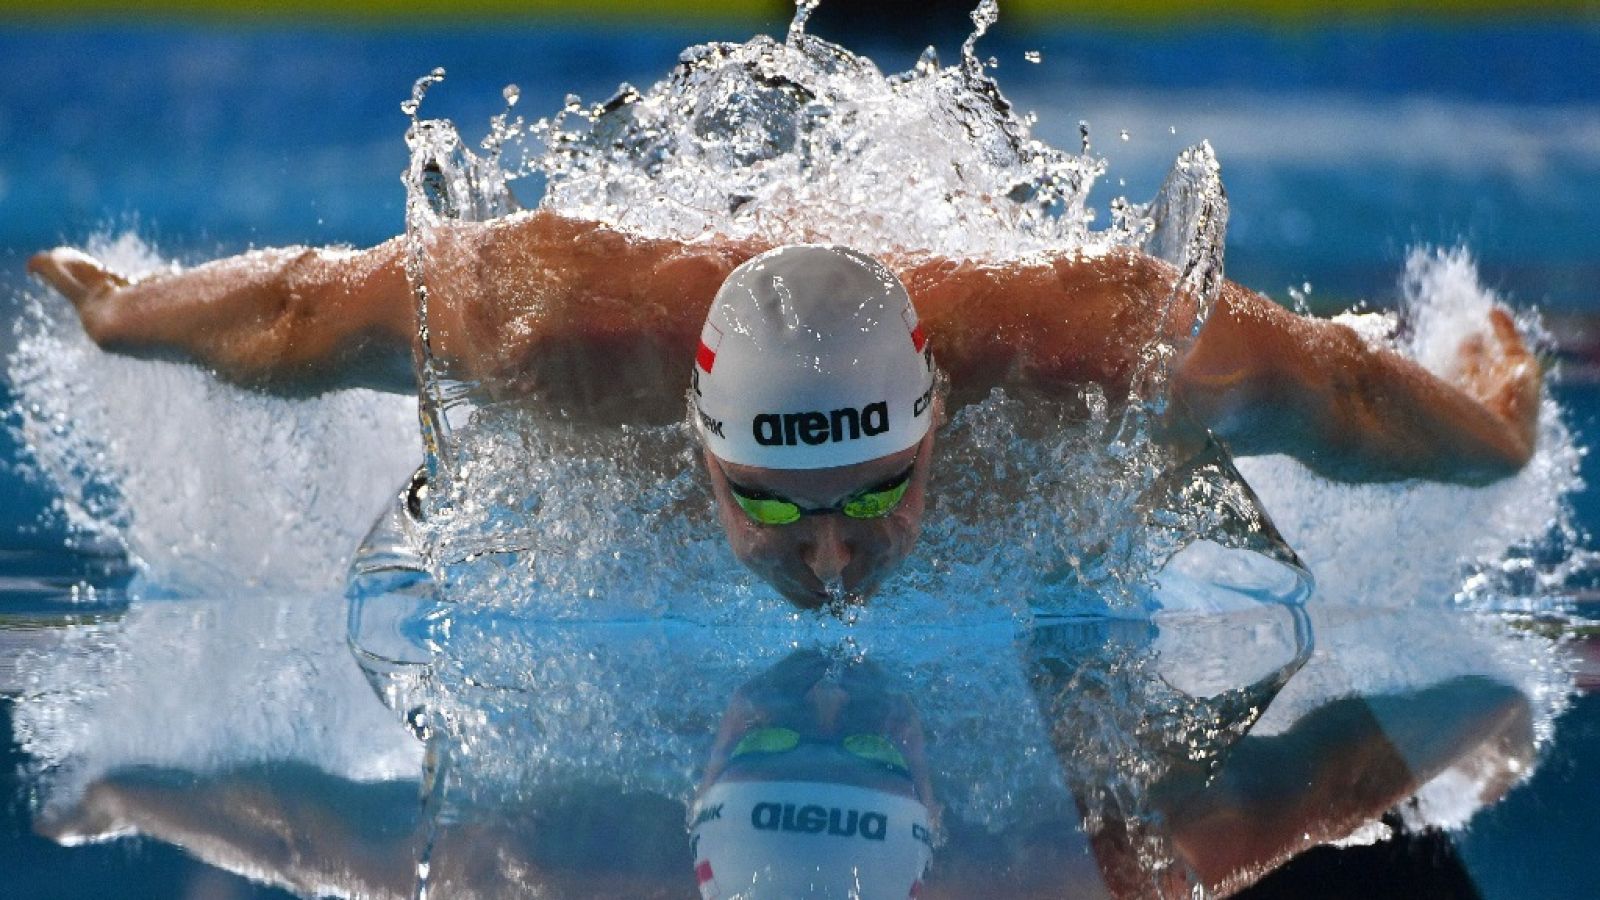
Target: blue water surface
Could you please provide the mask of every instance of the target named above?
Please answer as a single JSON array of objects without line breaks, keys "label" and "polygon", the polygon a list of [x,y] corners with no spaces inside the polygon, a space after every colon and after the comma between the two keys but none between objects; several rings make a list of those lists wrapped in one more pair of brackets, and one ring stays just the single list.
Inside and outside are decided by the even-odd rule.
[{"label": "blue water surface", "polygon": [[[1229,276],[1278,297],[1305,281],[1328,302],[1390,298],[1407,248],[1420,243],[1467,244],[1479,258],[1485,280],[1521,304],[1595,313],[1600,272],[1600,57],[1600,26],[1581,21],[1458,25],[1347,25],[1286,32],[1240,27],[1145,32],[1113,29],[999,30],[979,50],[997,56],[1001,85],[1019,106],[1039,112],[1039,134],[1060,145],[1074,145],[1082,118],[1111,167],[1097,198],[1151,196],[1177,148],[1208,137],[1222,160],[1234,210],[1227,257]],[[253,245],[375,243],[402,231],[403,100],[414,78],[440,65],[450,74],[426,109],[474,128],[502,109],[501,86],[515,81],[529,116],[555,111],[569,92],[598,101],[624,81],[651,83],[693,42],[748,37],[743,25],[596,29],[523,24],[513,28],[225,28],[184,25],[8,26],[0,31],[0,248],[0,321],[13,319],[23,258],[41,248],[131,226],[167,253],[195,260]],[[1600,841],[1600,704],[1587,696],[1561,719],[1550,757],[1532,781],[1483,814],[1451,850],[1484,898],[1592,897],[1591,848]],[[0,698],[0,876],[5,896],[173,897],[189,889],[215,896],[275,895],[151,841],[66,851],[30,833],[24,783],[12,778],[25,756],[10,739],[9,700]],[[0,429],[0,605],[0,613],[50,613],[52,592],[81,579],[114,584],[119,561],[69,550],[47,486],[21,476],[16,441]],[[1582,436],[1600,435],[1600,392],[1574,384],[1559,394]],[[911,66],[916,40],[859,46],[888,70]],[[1600,527],[1600,502],[1591,491],[1575,498],[1582,527]],[[1292,881],[1261,896],[1310,896]],[[1394,890],[1377,872],[1368,897]],[[1585,475],[1594,484],[1600,462],[1589,456]],[[1028,65],[1021,53],[1036,48],[1045,61]],[[0,353],[14,339],[0,328]],[[13,402],[0,384],[0,409]]]}]

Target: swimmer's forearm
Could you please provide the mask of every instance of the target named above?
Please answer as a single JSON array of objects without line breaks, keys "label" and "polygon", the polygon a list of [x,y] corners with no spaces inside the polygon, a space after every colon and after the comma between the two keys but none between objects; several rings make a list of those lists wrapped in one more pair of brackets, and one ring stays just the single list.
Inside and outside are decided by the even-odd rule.
[{"label": "swimmer's forearm", "polygon": [[[495,392],[545,395],[566,410],[602,420],[672,421],[680,416],[685,369],[712,296],[731,268],[763,248],[753,244],[712,239],[689,243],[634,238],[594,223],[537,211],[487,223],[466,223],[437,230],[426,251],[432,350],[458,377],[487,381]],[[180,354],[238,382],[288,393],[353,385],[412,391],[410,359],[417,332],[415,304],[405,275],[405,240],[398,238],[361,253],[293,248],[258,251],[129,283],[82,253],[65,248],[36,255],[28,268],[73,301],[91,338],[108,349],[137,355]]]},{"label": "swimmer's forearm", "polygon": [[28,267],[74,302],[87,334],[102,347],[135,355],[177,354],[214,369],[229,380],[267,389],[294,392],[335,387],[364,386],[410,391],[409,348],[414,326],[413,306],[403,270],[398,240],[361,252],[291,248],[256,251],[191,268],[155,274],[129,283],[80,254],[63,249],[36,256]]},{"label": "swimmer's forearm", "polygon": [[1353,330],[1335,323],[1296,316],[1266,300],[1232,285],[1179,374],[1175,389],[1187,407],[1241,455],[1286,453],[1331,479],[1362,482],[1416,478],[1479,485],[1516,473],[1532,454],[1538,389],[1536,370],[1514,385],[1498,410],[1392,351],[1367,345]]}]

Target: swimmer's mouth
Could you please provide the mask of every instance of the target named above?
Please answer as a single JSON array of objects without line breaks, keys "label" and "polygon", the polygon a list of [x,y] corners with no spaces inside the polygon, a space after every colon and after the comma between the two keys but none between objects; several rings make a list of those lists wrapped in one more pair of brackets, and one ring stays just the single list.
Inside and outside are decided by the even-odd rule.
[{"label": "swimmer's mouth", "polygon": [[825,583],[814,580],[810,583],[791,582],[779,589],[791,602],[802,608],[810,610],[822,609],[837,610],[864,604],[871,593],[870,589],[864,590],[846,586],[841,578]]}]

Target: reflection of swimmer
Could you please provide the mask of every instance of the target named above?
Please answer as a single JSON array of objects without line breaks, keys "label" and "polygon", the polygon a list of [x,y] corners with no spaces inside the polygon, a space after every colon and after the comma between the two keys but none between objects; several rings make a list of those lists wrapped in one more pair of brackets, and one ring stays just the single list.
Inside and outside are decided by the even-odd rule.
[{"label": "reflection of swimmer", "polygon": [[[1191,897],[1200,886],[1206,896],[1224,896],[1243,889],[1307,849],[1349,837],[1431,783],[1445,783],[1452,802],[1468,809],[1494,802],[1525,774],[1534,754],[1532,710],[1523,692],[1476,674],[1401,693],[1342,696],[1309,711],[1278,735],[1239,734],[1260,711],[1227,701],[1228,691],[1202,703],[1213,713],[1127,717],[1128,692],[1138,696],[1140,685],[1125,683],[1136,670],[1115,648],[1144,627],[1136,622],[1065,623],[1032,631],[1022,655],[1041,714],[1050,725],[1050,740],[1080,811],[1108,894],[1114,897]],[[1043,843],[1031,851],[1049,857]]]},{"label": "reflection of swimmer", "polygon": [[[1484,803],[1507,788],[1533,752],[1527,701],[1519,692],[1481,677],[1467,677],[1400,694],[1342,698],[1311,711],[1279,736],[1238,738],[1210,776],[1177,763],[1152,772],[1104,750],[1085,718],[1082,683],[1122,657],[1045,631],[1031,635],[1022,651],[1034,695],[1073,798],[1054,816],[987,824],[933,813],[917,712],[874,664],[800,650],[744,686],[729,704],[692,806],[659,794],[617,789],[595,773],[554,788],[496,793],[492,802],[456,809],[434,836],[427,881],[434,896],[667,897],[783,898],[824,897],[921,898],[1188,896],[1195,881],[1221,897],[1240,889],[1311,845],[1346,836],[1444,772],[1455,771],[1454,790]],[[420,816],[414,784],[349,781],[300,763],[277,762],[201,772],[133,766],[109,773],[41,829],[66,842],[135,832],[182,846],[208,862],[303,892],[410,897],[430,825]],[[1096,803],[1132,781],[1144,784],[1132,806]],[[1104,737],[1126,749],[1141,738],[1114,725]]]},{"label": "reflection of swimmer", "polygon": [[[1024,385],[1061,394],[1093,381],[1117,398],[1130,389],[1142,350],[1156,339],[1178,340],[1194,317],[1192,300],[1167,308],[1176,274],[1166,263],[1130,251],[998,264],[909,257],[889,261],[899,275],[845,250],[792,249],[736,269],[763,247],[709,240],[689,244],[632,238],[602,226],[543,212],[441,228],[428,248],[431,346],[461,377],[485,381],[496,393],[523,392],[595,422],[667,423],[676,418],[690,365],[699,377],[698,427],[725,528],[737,555],[794,602],[813,607],[834,594],[864,597],[908,554],[918,534],[933,440],[926,368],[915,370],[916,352],[936,344],[954,404],[981,398],[995,385]],[[1334,323],[1297,316],[1236,285],[1227,284],[1199,336],[1174,366],[1171,437],[1181,440],[1209,428],[1238,454],[1287,453],[1327,476],[1358,481],[1419,477],[1479,484],[1516,471],[1532,454],[1538,403],[1538,369],[1504,310],[1495,309],[1484,334],[1464,341],[1448,381]],[[28,267],[74,302],[90,336],[105,347],[136,353],[177,350],[238,381],[287,389],[383,383],[396,389],[418,328],[404,266],[406,246],[398,239],[364,252],[264,251],[129,282],[80,252],[62,249],[36,255]]]},{"label": "reflection of swimmer", "polygon": [[839,663],[816,651],[800,651],[738,690],[725,715],[690,816],[697,879],[703,897],[918,897],[933,851],[934,820],[931,781],[923,754],[923,734],[914,708],[905,696],[887,690],[883,673],[870,662]]}]

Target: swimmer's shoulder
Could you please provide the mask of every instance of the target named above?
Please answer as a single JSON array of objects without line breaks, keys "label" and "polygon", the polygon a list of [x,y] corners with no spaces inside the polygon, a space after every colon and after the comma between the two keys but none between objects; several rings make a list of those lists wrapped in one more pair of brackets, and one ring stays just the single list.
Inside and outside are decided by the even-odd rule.
[{"label": "swimmer's shoulder", "polygon": [[904,268],[902,275],[934,344],[934,355],[961,396],[983,396],[996,384],[1020,384],[1044,388],[1076,386],[1091,382],[1118,389],[1124,387],[1140,352],[1167,324],[1172,302],[1188,303],[1173,293],[1178,273],[1167,263],[1135,251],[1118,249],[1096,253],[1080,252],[1006,260],[921,259]]}]

